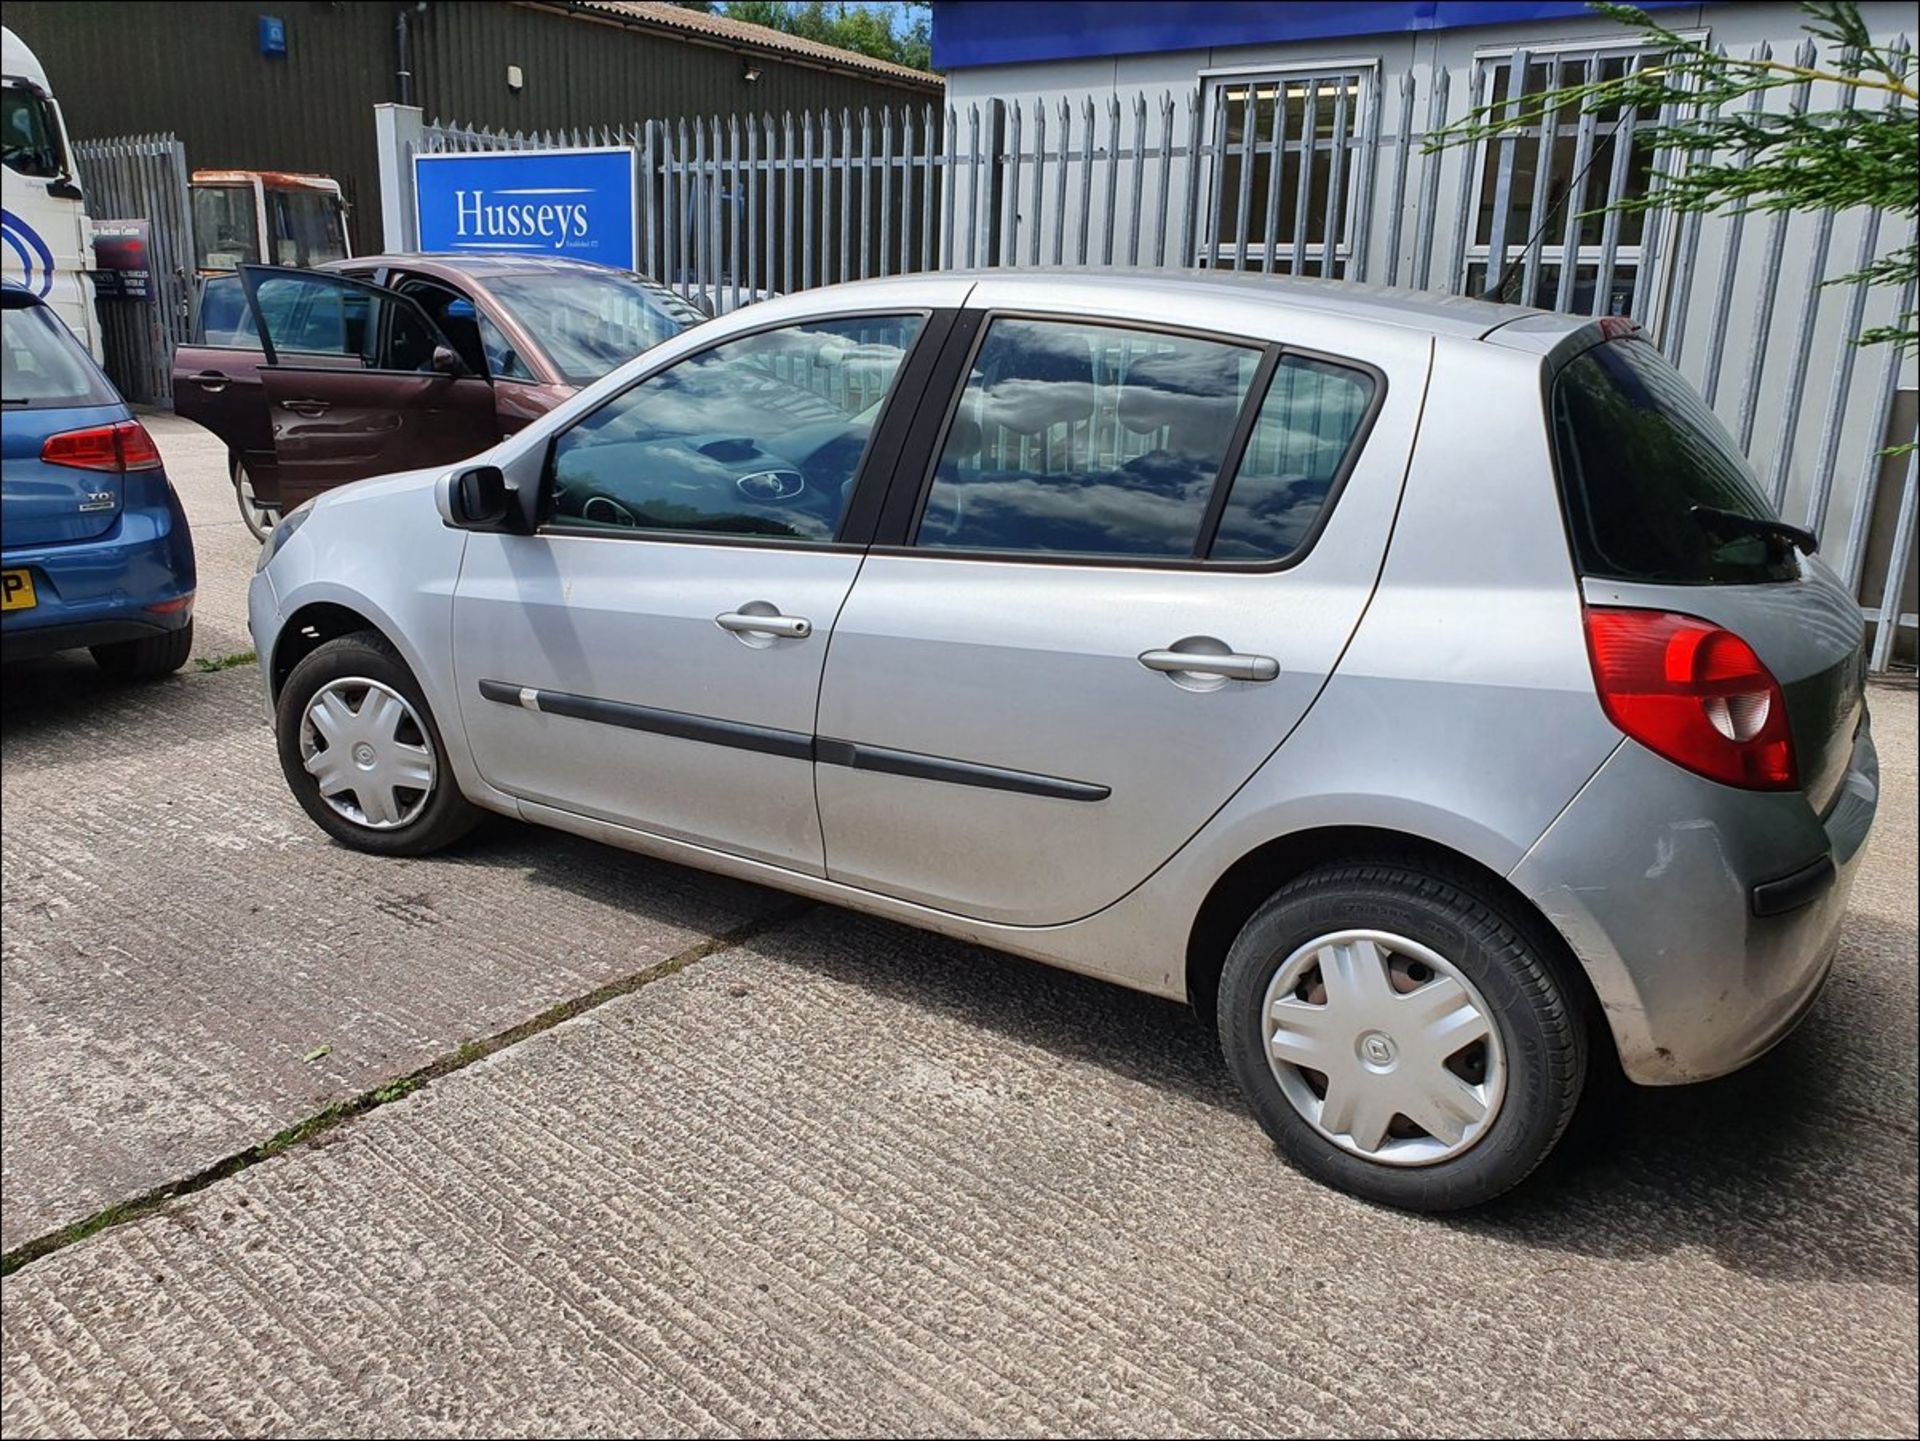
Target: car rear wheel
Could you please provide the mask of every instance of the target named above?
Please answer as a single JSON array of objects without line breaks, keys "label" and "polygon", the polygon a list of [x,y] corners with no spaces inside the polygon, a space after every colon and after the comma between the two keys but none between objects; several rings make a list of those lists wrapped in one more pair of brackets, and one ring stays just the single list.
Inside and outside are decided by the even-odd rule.
[{"label": "car rear wheel", "polygon": [[1538,924],[1467,877],[1407,862],[1332,864],[1300,876],[1277,893],[1248,921],[1230,951],[1221,979],[1219,1025],[1224,1054],[1263,1127],[1289,1159],[1319,1180],[1373,1201],[1425,1212],[1451,1210],[1485,1202],[1524,1180],[1554,1148],[1574,1114],[1588,1067],[1582,993],[1562,982]]},{"label": "car rear wheel", "polygon": [[282,770],[301,805],[319,826],[344,845],[379,854],[416,855],[438,850],[467,834],[483,815],[460,793],[435,722],[415,678],[389,643],[375,632],[363,631],[324,642],[297,664],[283,687],[276,709],[276,731]]},{"label": "car rear wheel", "polygon": [[193,640],[192,621],[174,631],[133,640],[93,646],[90,653],[101,670],[115,679],[134,680],[154,679],[174,672],[184,665],[191,652]]},{"label": "car rear wheel", "polygon": [[255,539],[264,543],[277,523],[279,516],[277,509],[257,501],[252,479],[242,460],[233,461],[232,476],[237,502],[243,523]]}]

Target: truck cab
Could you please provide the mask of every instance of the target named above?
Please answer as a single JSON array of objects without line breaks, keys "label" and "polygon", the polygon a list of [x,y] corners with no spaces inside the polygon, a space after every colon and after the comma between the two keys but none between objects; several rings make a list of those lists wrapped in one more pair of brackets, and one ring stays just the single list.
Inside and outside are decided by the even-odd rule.
[{"label": "truck cab", "polygon": [[347,208],[339,182],[328,177],[294,172],[235,170],[195,170],[190,185],[196,267],[203,276],[231,271],[247,263],[309,268],[351,256],[345,221]]},{"label": "truck cab", "polygon": [[41,63],[12,30],[0,26],[0,200],[4,206],[4,243],[0,245],[0,278],[22,287],[45,303],[99,361],[103,351],[87,273],[94,269],[91,224],[62,114]]}]

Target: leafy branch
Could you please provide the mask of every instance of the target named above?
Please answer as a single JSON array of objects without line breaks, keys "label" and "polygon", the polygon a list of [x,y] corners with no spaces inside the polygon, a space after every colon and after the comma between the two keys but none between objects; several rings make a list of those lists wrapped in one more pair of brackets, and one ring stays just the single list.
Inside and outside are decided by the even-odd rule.
[{"label": "leafy branch", "polygon": [[[1641,32],[1649,56],[1616,75],[1513,97],[1499,95],[1428,138],[1428,152],[1521,134],[1555,116],[1570,126],[1584,113],[1610,121],[1632,114],[1634,144],[1651,150],[1657,161],[1644,194],[1618,196],[1589,214],[1667,209],[1695,213],[1770,212],[1872,207],[1911,218],[1920,210],[1920,128],[1916,128],[1917,91],[1907,50],[1875,41],[1852,0],[1808,0],[1803,29],[1835,54],[1827,66],[1780,62],[1767,55],[1739,58],[1658,24],[1640,9],[1603,1],[1591,7]],[[1920,272],[1920,248],[1910,242],[1859,270],[1826,283],[1892,286],[1905,292]],[[1893,323],[1855,337],[1861,343],[1916,344],[1916,308],[1909,303]],[[1808,108],[1813,85],[1839,86],[1839,104],[1817,112]],[[1786,90],[1786,108],[1767,108],[1768,96]]]}]

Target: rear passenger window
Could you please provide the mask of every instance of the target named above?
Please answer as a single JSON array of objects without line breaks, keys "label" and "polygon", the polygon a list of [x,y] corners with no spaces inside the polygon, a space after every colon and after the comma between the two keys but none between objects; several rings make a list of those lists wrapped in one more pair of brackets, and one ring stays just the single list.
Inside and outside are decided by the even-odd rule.
[{"label": "rear passenger window", "polygon": [[1310,536],[1358,439],[1373,398],[1374,380],[1364,372],[1307,357],[1282,355],[1229,492],[1209,558],[1226,561],[1276,561],[1296,553]]},{"label": "rear passenger window", "polygon": [[1004,318],[991,321],[944,444],[915,539],[919,547],[1123,558],[1193,558],[1202,543],[1201,526],[1237,420],[1262,354],[1256,347],[1075,322]]}]

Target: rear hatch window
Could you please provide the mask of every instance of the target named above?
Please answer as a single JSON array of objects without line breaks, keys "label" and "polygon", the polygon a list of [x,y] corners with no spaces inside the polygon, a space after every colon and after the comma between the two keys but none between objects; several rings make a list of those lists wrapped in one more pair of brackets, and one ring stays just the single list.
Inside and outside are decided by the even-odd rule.
[{"label": "rear hatch window", "polygon": [[8,409],[46,409],[113,404],[119,400],[81,347],[50,309],[40,304],[9,304],[0,314],[0,396]]},{"label": "rear hatch window", "polygon": [[1793,580],[1801,573],[1793,555],[1774,540],[1740,531],[1713,511],[1764,521],[1775,518],[1732,438],[1686,382],[1653,346],[1637,338],[1603,342],[1565,365],[1553,383],[1552,416],[1559,473],[1575,558],[1583,575],[1603,579],[1661,584],[1743,584]]},{"label": "rear hatch window", "polygon": [[1776,538],[1744,533],[1737,519],[1778,521],[1731,437],[1686,382],[1649,342],[1620,338],[1595,347],[1566,364],[1553,383],[1552,418],[1558,468],[1575,560],[1586,579],[1623,586],[1609,601],[1701,617],[1733,632],[1751,647],[1782,687],[1803,789],[1818,812],[1830,808],[1844,780],[1862,714],[1863,622],[1858,604],[1830,568]]}]

